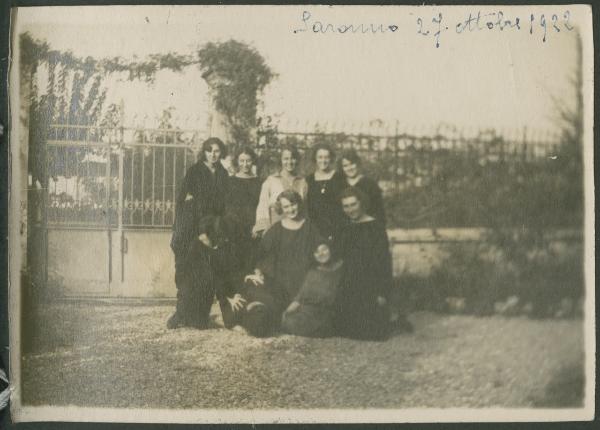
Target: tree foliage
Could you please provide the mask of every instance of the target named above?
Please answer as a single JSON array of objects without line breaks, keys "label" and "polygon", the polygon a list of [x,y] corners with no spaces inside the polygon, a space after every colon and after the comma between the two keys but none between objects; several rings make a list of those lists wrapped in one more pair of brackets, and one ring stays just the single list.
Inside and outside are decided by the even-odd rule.
[{"label": "tree foliage", "polygon": [[233,40],[221,43],[208,42],[203,48],[198,51],[199,64],[204,78],[208,83],[212,91],[216,109],[225,115],[233,142],[249,142],[251,138],[251,131],[257,124],[257,108],[259,95],[272,79],[274,75],[262,56],[253,48],[243,43]]},{"label": "tree foliage", "polygon": [[[64,86],[64,76],[74,72],[77,77],[73,83],[73,94],[75,98],[91,77],[94,81],[94,91],[99,91],[103,80],[111,75],[117,75],[121,78],[132,81],[139,80],[149,83],[154,82],[156,74],[159,70],[170,70],[178,73],[190,66],[198,66],[212,91],[214,99],[215,108],[225,116],[233,142],[249,142],[251,138],[251,131],[256,125],[257,108],[259,95],[275,76],[258,51],[244,43],[234,40],[221,43],[208,42],[194,55],[188,55],[171,52],[164,54],[151,54],[142,59],[127,60],[119,56],[97,59],[90,57],[81,58],[69,51],[65,52],[53,50],[47,42],[34,39],[29,32],[20,35],[21,68],[30,71],[33,80],[40,64],[47,64],[51,75],[49,84],[54,85],[54,70],[60,70],[63,75],[58,81]],[[94,103],[95,97],[89,97],[88,103],[80,113],[86,117],[85,123],[89,124],[97,120],[103,103]],[[66,100],[60,98],[59,107],[65,112]],[[98,94],[89,93],[91,96],[105,97],[105,91]],[[58,120],[74,119],[66,116]],[[58,106],[50,106],[54,109]]]}]

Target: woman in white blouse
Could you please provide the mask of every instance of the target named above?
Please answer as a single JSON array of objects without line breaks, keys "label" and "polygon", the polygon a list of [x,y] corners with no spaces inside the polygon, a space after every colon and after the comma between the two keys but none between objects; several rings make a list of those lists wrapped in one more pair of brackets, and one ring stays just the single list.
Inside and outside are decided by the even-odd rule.
[{"label": "woman in white blouse", "polygon": [[277,213],[276,208],[277,197],[285,190],[295,190],[305,201],[307,193],[307,184],[305,178],[298,173],[300,160],[300,153],[294,146],[284,146],[281,151],[281,167],[280,171],[267,177],[262,186],[259,201],[256,212],[256,221],[253,231],[254,236],[260,236],[272,225],[281,219],[281,215]]}]

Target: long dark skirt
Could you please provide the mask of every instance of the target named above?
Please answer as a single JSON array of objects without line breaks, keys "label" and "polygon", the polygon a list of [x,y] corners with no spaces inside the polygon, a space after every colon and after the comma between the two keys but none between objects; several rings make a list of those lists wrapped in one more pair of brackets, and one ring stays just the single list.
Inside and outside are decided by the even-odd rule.
[{"label": "long dark skirt", "polygon": [[358,300],[345,302],[342,300],[335,319],[335,327],[337,334],[343,337],[360,340],[369,340],[380,341],[385,340],[390,336],[391,328],[389,321],[389,311],[387,307],[380,307],[375,303],[371,303],[372,297],[362,302]]},{"label": "long dark skirt", "polygon": [[218,297],[221,307],[229,306],[225,298],[230,288],[230,279],[218,269],[215,263],[219,257],[215,252],[196,240],[190,247],[189,254],[184,258],[176,259],[175,279],[177,290],[176,310],[171,326],[188,326],[202,329],[208,327],[210,310],[216,296]]}]

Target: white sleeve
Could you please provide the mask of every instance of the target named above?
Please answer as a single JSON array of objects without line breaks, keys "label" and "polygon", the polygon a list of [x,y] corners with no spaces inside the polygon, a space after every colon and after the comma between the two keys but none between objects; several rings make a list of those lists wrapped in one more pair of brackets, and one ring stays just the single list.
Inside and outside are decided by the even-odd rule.
[{"label": "white sleeve", "polygon": [[253,231],[263,231],[270,227],[270,206],[271,184],[271,177],[268,177],[262,185],[260,194],[259,201],[256,211],[256,222]]}]

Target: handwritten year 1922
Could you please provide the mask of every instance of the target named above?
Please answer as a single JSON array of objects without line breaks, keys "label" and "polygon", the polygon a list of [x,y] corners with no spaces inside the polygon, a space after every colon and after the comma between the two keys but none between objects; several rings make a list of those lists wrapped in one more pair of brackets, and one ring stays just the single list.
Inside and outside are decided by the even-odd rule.
[{"label": "handwritten year 1922", "polygon": [[544,43],[545,43],[550,32],[559,33],[563,30],[570,31],[574,28],[571,24],[571,15],[568,9],[561,16],[554,14],[549,15],[541,14],[537,15],[533,14],[529,14],[524,20],[517,16],[513,17],[505,16],[502,11],[483,14],[479,10],[476,14],[470,13],[466,19],[453,25],[451,24],[446,25],[444,21],[442,13],[438,13],[429,20],[425,20],[421,17],[417,17],[416,21],[417,27],[417,34],[434,38],[436,48],[440,48],[440,39],[442,34],[453,27],[456,34],[470,33],[474,32],[495,30],[504,31],[517,31],[524,29],[528,31],[530,35],[540,34]]},{"label": "handwritten year 1922", "polygon": [[[475,13],[471,12],[459,22],[447,22],[441,11],[429,17],[417,16],[416,21],[417,35],[434,38],[435,48],[439,48],[445,32],[453,32],[459,35],[484,31],[518,31],[522,30],[527,31],[529,35],[541,37],[541,41],[545,43],[551,33],[559,33],[563,31],[571,31],[575,28],[571,23],[571,14],[569,10],[565,10],[562,14],[535,14],[531,13],[523,17],[505,15],[503,11],[499,10],[497,12],[483,13],[479,11]],[[310,12],[305,10],[301,16],[302,26],[293,30],[293,34],[310,33],[323,35],[328,34],[362,34],[379,35],[394,34],[403,26],[398,22],[369,22],[333,23],[314,18]]]}]

